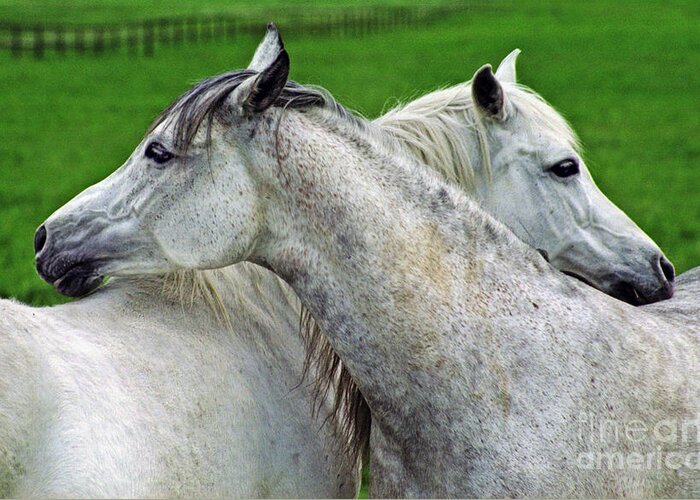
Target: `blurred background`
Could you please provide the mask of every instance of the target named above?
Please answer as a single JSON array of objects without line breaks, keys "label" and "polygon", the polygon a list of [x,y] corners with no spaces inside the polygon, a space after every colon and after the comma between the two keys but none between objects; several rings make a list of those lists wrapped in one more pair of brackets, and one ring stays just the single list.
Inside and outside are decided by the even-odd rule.
[{"label": "blurred background", "polygon": [[323,85],[347,107],[373,118],[399,101],[409,100],[438,87],[465,81],[484,63],[496,64],[514,48],[521,48],[518,79],[538,92],[568,118],[583,141],[586,159],[600,188],[655,240],[681,272],[700,264],[700,182],[697,165],[700,155],[700,1],[562,1],[539,0],[450,2],[435,0],[417,3],[399,0],[382,1],[210,0],[184,1],[90,0],[0,0],[0,295],[41,306],[66,301],[38,278],[33,268],[33,231],[46,217],[86,187],[108,175],[127,158],[154,117],[191,84],[207,76],[246,66],[270,19],[278,23],[291,58],[291,77],[298,82]]}]

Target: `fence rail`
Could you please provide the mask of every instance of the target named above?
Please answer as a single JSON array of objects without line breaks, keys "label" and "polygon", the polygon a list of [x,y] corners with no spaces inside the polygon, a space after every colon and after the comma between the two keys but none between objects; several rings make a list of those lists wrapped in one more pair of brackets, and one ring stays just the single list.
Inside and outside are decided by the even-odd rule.
[{"label": "fence rail", "polygon": [[[23,24],[0,21],[0,51],[7,50],[16,58],[28,54],[40,60],[49,52],[61,55],[68,53],[99,55],[122,51],[132,55],[152,56],[157,47],[211,40],[230,40],[238,36],[251,35],[259,36],[263,31],[262,14],[253,18],[240,15],[220,14],[205,16],[167,17],[111,24]],[[372,8],[350,7],[341,9],[285,10],[276,10],[272,16],[285,34],[337,35],[360,36],[401,27],[413,27],[423,25],[464,10],[488,7],[488,2],[461,1],[454,3],[434,5],[381,6]]]}]

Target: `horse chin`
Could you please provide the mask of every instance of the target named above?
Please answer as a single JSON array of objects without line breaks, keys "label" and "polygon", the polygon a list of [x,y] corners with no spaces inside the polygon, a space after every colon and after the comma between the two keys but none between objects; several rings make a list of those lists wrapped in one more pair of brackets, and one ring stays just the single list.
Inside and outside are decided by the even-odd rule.
[{"label": "horse chin", "polygon": [[610,295],[620,300],[636,306],[645,304],[649,302],[644,295],[639,292],[632,284],[624,282],[614,285],[609,292]]},{"label": "horse chin", "polygon": [[673,296],[674,290],[673,283],[667,283],[649,291],[641,291],[631,283],[622,283],[615,285],[614,289],[610,294],[624,301],[636,306],[648,304],[669,299]]},{"label": "horse chin", "polygon": [[566,275],[570,276],[619,300],[635,306],[644,305],[668,298],[672,295],[672,285],[669,285],[671,288],[670,292],[666,293],[661,288],[649,294],[647,294],[641,291],[631,283],[621,281],[605,287],[596,285],[590,280],[576,273],[568,271],[561,271]]},{"label": "horse chin", "polygon": [[72,297],[80,297],[86,295],[99,287],[103,280],[103,276],[97,272],[91,265],[81,264],[70,269],[61,277],[51,283],[58,292],[64,295]]}]

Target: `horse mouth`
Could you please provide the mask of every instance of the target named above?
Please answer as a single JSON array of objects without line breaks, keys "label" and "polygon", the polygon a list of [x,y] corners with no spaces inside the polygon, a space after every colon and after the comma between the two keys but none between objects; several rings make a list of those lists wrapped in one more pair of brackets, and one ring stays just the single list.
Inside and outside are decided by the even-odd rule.
[{"label": "horse mouth", "polygon": [[96,263],[92,262],[85,262],[67,263],[66,261],[54,263],[51,267],[59,272],[48,274],[38,260],[37,265],[37,270],[41,278],[52,286],[61,294],[71,297],[81,297],[95,290],[102,282],[104,276],[98,272]]},{"label": "horse mouth", "polygon": [[54,288],[61,294],[72,297],[78,297],[83,296],[95,290],[103,282],[103,276],[98,273],[93,268],[84,268],[84,266],[79,266],[71,269],[60,278],[53,283]]}]

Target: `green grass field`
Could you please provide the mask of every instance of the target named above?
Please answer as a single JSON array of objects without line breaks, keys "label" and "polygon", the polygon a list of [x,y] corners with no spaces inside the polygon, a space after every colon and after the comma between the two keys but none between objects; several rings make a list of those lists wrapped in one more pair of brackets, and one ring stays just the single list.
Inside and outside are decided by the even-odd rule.
[{"label": "green grass field", "polygon": [[[567,116],[582,138],[592,172],[603,191],[656,240],[681,271],[700,264],[700,183],[695,172],[700,150],[700,3],[691,0],[668,2],[533,2],[492,2],[492,8],[476,8],[428,26],[356,38],[291,35],[286,37],[294,80],[326,86],[342,103],[371,117],[398,99],[408,99],[437,87],[467,80],[482,63],[496,63],[514,47],[523,49],[519,64],[519,79],[539,92]],[[245,66],[258,40],[244,37],[228,43],[207,43],[178,47],[158,47],[154,58],[131,58],[126,55],[48,57],[40,61],[0,54],[0,106],[2,133],[0,160],[0,295],[38,304],[52,304],[63,300],[37,277],[33,268],[32,234],[35,228],[51,213],[84,188],[107,175],[125,160],[154,116],[192,82],[218,72]],[[59,19],[76,21],[132,18],[169,13],[215,12],[232,4],[223,0],[172,3],[114,0],[61,2],[51,1],[35,2],[0,0],[0,18],[43,20],[60,13]],[[275,0],[265,0],[268,16],[274,18]],[[252,0],[235,4],[245,12]]]}]

